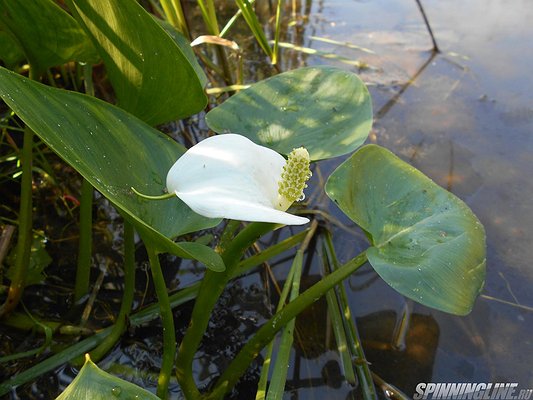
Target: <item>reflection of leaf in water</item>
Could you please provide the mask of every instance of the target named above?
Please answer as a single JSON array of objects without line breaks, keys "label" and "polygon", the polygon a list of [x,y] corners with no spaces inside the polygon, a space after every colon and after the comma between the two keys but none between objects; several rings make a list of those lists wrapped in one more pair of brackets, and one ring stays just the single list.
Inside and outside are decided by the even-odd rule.
[{"label": "reflection of leaf in water", "polygon": [[[300,356],[306,359],[313,359],[317,358],[327,351],[336,349],[336,344],[333,335],[328,343],[327,338],[327,325],[323,322],[327,320],[327,302],[325,297],[321,297],[309,307],[299,314],[296,320],[294,347]],[[301,293],[322,279],[320,275],[306,275],[301,278],[300,288]],[[272,303],[277,305],[279,298],[273,298]],[[279,281],[278,284],[282,287],[285,281]]]}]

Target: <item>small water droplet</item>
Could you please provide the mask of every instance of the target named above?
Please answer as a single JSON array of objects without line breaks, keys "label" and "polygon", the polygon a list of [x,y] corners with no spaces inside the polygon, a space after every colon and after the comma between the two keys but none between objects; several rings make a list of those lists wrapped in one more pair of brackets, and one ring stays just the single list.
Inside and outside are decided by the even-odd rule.
[{"label": "small water droplet", "polygon": [[120,386],[116,386],[111,389],[112,396],[113,395],[115,397],[119,397],[122,391],[122,390]]}]

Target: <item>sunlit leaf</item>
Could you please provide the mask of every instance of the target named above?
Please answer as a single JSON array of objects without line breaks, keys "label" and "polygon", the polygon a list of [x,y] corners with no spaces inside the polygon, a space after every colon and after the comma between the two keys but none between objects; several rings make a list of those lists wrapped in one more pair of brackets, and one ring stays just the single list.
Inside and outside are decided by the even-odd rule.
[{"label": "sunlit leaf", "polygon": [[179,48],[183,53],[190,63],[192,67],[195,71],[197,76],[200,81],[201,88],[204,88],[208,81],[207,77],[199,63],[196,61],[196,57],[189,41],[172,25],[168,22],[157,18],[152,16],[154,19],[165,31],[176,43]]},{"label": "sunlit leaf", "polygon": [[304,146],[309,152],[312,160],[331,158],[354,151],[366,140],[372,125],[372,109],[371,98],[365,85],[355,74],[331,67],[308,67],[284,73],[257,83],[233,96],[207,114],[207,122],[210,128],[219,133],[238,133],[248,137],[258,144],[270,147],[283,154],[288,154],[294,148]]},{"label": "sunlit leaf", "polygon": [[372,245],[367,251],[368,260],[381,277],[392,287],[402,294],[424,305],[455,314],[464,315],[470,312],[474,301],[483,286],[485,275],[485,235],[484,228],[469,208],[459,199],[439,186],[413,167],[404,162],[387,150],[375,145],[369,145],[362,148],[340,166],[330,177],[326,185],[326,192],[345,214],[371,235]]},{"label": "sunlit leaf", "polygon": [[77,376],[71,383],[55,400],[85,400],[89,399],[94,400],[124,399],[157,400],[157,396],[136,385],[118,378],[100,369],[87,357],[84,365]]},{"label": "sunlit leaf", "polygon": [[199,68],[195,67],[196,61],[185,40],[180,43],[176,41],[134,0],[69,0],[73,12],[94,41],[103,59],[118,100],[119,106],[152,125],[158,124],[189,116],[203,109],[208,101],[203,89],[205,77]]},{"label": "sunlit leaf", "polygon": [[219,270],[223,268],[221,258],[211,249],[196,243],[173,243],[170,239],[182,234],[214,226],[220,220],[208,219],[196,214],[177,198],[160,201],[150,201],[140,198],[131,191],[131,186],[146,194],[161,194],[165,187],[165,180],[168,170],[185,149],[174,141],[121,109],[90,96],[49,87],[36,83],[0,67],[0,96],[48,146],[70,164],[98,190],[115,204],[136,227],[143,237],[152,241],[157,249],[184,257],[199,259],[212,269]]},{"label": "sunlit leaf", "polygon": [[69,61],[94,62],[98,61],[98,54],[87,36],[75,20],[52,0],[33,0],[29,1],[11,0],[0,0],[0,19],[4,25],[11,32],[23,49],[29,62],[38,73],[44,72],[47,68],[65,63]]}]

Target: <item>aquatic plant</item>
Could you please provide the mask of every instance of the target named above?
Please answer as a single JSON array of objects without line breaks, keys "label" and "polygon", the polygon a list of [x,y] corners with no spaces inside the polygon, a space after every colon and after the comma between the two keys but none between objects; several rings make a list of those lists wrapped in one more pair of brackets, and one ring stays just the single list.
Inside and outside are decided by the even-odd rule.
[{"label": "aquatic plant", "polygon": [[[206,77],[186,39],[178,2],[161,2],[169,21],[182,28],[182,32],[157,19],[132,0],[67,0],[69,14],[50,0],[32,2],[0,1],[0,18],[29,63],[29,76],[0,67],[0,97],[25,124],[18,247],[9,290],[0,313],[7,318],[18,304],[25,286],[31,251],[31,164],[34,135],[80,174],[84,182],[83,206],[90,211],[93,188],[107,198],[124,218],[125,285],[121,309],[114,325],[73,345],[1,384],[0,395],[88,351],[96,362],[111,349],[129,324],[140,324],[159,315],[162,321],[164,347],[156,396],[166,399],[173,370],[186,399],[219,399],[231,390],[256,356],[283,330],[281,346],[270,389],[283,393],[286,359],[292,340],[295,317],[368,262],[389,285],[403,295],[426,306],[457,315],[467,315],[483,285],[485,272],[485,236],[483,226],[463,202],[384,148],[374,145],[362,146],[370,131],[373,119],[370,94],[362,81],[353,73],[327,66],[302,68],[272,76],[238,92],[207,113],[206,120],[214,135],[187,149],[153,126],[201,112],[207,104]],[[242,273],[248,249],[262,237],[287,225],[301,225],[313,220],[308,228],[291,236],[290,246],[283,241],[262,251],[261,255],[275,254],[299,245],[276,313],[250,339],[207,391],[200,392],[193,373],[193,362],[213,310],[229,281]],[[303,200],[303,190],[310,175],[309,162],[349,155],[330,175],[324,188],[327,195],[368,237],[370,244],[366,250],[334,268],[312,287],[300,293],[299,282],[305,250],[318,231],[315,211],[299,203],[293,215],[286,212],[295,201]],[[132,384],[124,383],[102,372],[88,359],[79,376],[59,398],[126,396],[154,397]],[[133,229],[143,239],[158,300],[149,317],[132,313],[135,267]],[[201,282],[184,288],[170,297],[158,257],[165,252],[206,266]],[[79,61],[86,93],[61,89],[35,82],[51,66]],[[78,300],[88,293],[91,239],[91,212],[82,215],[80,249],[75,296]],[[117,100],[116,106],[95,97],[91,66],[100,60],[105,66]],[[177,347],[172,308],[193,296],[195,302],[187,332]],[[221,218],[232,219],[220,228],[221,234],[214,247],[186,236],[220,225]],[[365,362],[354,368],[363,386],[365,398],[376,398],[369,367]],[[219,34],[211,0],[199,5],[212,36]],[[256,37],[263,38],[248,1],[237,2]],[[347,322],[338,337],[355,343],[357,335]],[[261,38],[262,48],[272,58],[276,52]],[[359,345],[347,350],[364,359]],[[345,376],[354,375],[353,366],[347,363]],[[40,45],[45,32],[44,43],[54,42],[58,47]],[[333,245],[326,252],[335,259]],[[222,71],[226,60],[221,56]]]}]

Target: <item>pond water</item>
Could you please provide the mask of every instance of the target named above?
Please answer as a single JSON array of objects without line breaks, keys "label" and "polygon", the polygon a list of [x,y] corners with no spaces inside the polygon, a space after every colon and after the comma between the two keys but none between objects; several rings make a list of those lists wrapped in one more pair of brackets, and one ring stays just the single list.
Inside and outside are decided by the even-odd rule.
[{"label": "pond water", "polygon": [[[417,382],[517,382],[521,388],[533,388],[532,358],[533,304],[532,286],[533,228],[533,81],[530,76],[533,59],[533,2],[525,0],[423,1],[424,6],[441,51],[436,57],[431,54],[432,43],[415,1],[321,1],[312,4],[302,45],[344,58],[336,59],[307,56],[307,64],[331,64],[354,71],[348,60],[359,60],[369,66],[360,72],[362,78],[371,85],[376,121],[370,140],[390,149],[466,202],[486,227],[488,252],[486,287],[468,317],[455,317],[417,305],[408,304],[368,268],[348,281],[352,310],[357,316],[366,354],[376,372],[410,396]],[[338,228],[336,233],[338,252],[347,260],[364,247],[359,236]],[[395,345],[398,336],[393,332],[406,306],[412,317],[403,348]],[[300,398],[319,398],[324,396],[315,388]],[[332,207],[331,211],[350,228],[353,224]],[[349,46],[345,42],[371,50],[371,54]],[[328,398],[343,398],[340,392],[330,393]],[[330,164],[323,166],[325,176],[329,170]]]},{"label": "pond water", "polygon": [[[533,282],[533,183],[531,176],[533,161],[533,80],[529,78],[533,61],[533,2],[529,0],[430,0],[423,2],[441,52],[433,55],[432,44],[415,0],[308,0],[298,4],[297,22],[287,28],[285,40],[303,48],[281,50],[281,70],[288,70],[307,65],[329,64],[360,74],[372,93],[376,120],[369,141],[388,148],[465,201],[486,227],[488,252],[486,285],[471,314],[465,317],[452,316],[409,302],[390,289],[368,265],[345,282],[367,357],[375,373],[411,397],[418,382],[518,382],[520,388],[533,388],[532,365],[533,297],[531,289]],[[325,301],[319,301],[298,320],[297,329],[301,334],[291,358],[286,399],[337,399],[358,398],[357,390],[343,381],[339,357],[336,353]],[[256,273],[230,285],[214,314],[195,367],[200,382],[207,385],[241,345],[270,314],[263,277]],[[148,326],[129,330],[120,344],[101,364],[104,369],[153,390],[156,384],[162,331],[155,321]],[[319,183],[307,196],[328,210],[341,224],[332,226],[340,262],[349,260],[367,247],[363,234],[323,196]],[[65,366],[18,395],[53,399],[72,379],[78,371]],[[186,285],[199,277],[202,268],[169,258],[164,266],[170,288]],[[253,399],[259,365],[249,371],[234,398]],[[315,254],[306,260],[304,284],[312,284],[319,278],[319,257]],[[342,159],[319,163],[313,182],[329,175]],[[178,328],[183,333],[192,307],[188,303],[175,312]],[[248,52],[247,61],[253,74],[262,75],[264,55],[257,53],[257,62]],[[273,274],[283,282],[290,260],[279,258]],[[405,312],[409,317],[406,331],[397,330]],[[148,271],[139,269],[140,286],[144,286]],[[175,396],[180,396],[176,383],[171,384]]]}]

